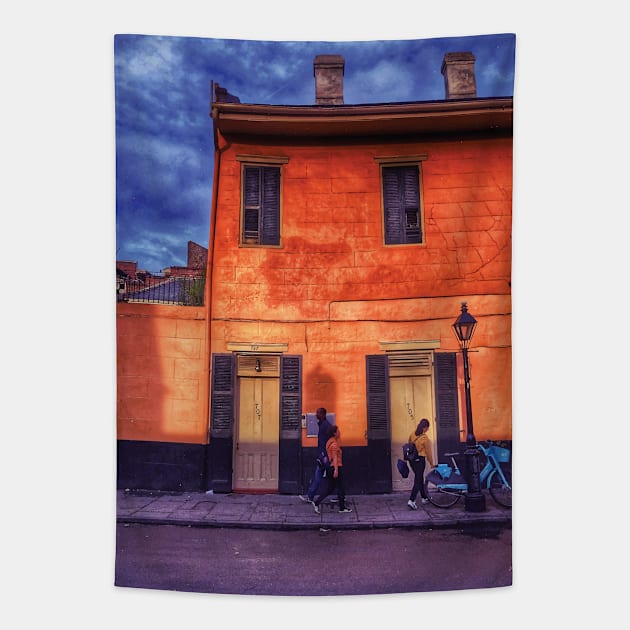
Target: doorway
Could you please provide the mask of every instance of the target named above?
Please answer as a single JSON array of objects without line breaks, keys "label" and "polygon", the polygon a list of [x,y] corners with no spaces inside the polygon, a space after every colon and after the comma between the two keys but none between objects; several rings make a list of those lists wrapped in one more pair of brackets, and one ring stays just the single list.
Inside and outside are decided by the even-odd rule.
[{"label": "doorway", "polygon": [[278,492],[279,465],[279,358],[275,357],[264,360],[254,358],[256,375],[247,375],[252,358],[247,356],[245,361],[239,361],[239,402],[234,444],[233,491],[238,492]]},{"label": "doorway", "polygon": [[[402,458],[402,445],[407,442],[410,434],[414,432],[419,421],[423,418],[427,418],[430,423],[428,436],[431,441],[435,462],[436,442],[435,411],[430,355],[423,355],[423,361],[409,361],[408,354],[404,363],[397,361],[395,356],[390,358],[391,452],[392,482],[392,492],[410,492],[414,479],[413,471],[405,480],[399,473],[397,467],[397,460]],[[430,472],[427,464],[426,472]]]}]

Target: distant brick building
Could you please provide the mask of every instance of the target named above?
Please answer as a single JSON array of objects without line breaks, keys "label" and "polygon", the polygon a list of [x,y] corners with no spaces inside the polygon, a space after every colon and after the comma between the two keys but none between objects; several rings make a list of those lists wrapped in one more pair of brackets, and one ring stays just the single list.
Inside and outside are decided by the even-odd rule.
[{"label": "distant brick building", "polygon": [[159,273],[138,269],[136,261],[116,261],[117,287],[118,299],[122,299],[126,296],[133,295],[139,292],[164,283],[165,279],[170,279],[205,276],[208,249],[189,240],[187,266],[170,266],[165,268]]},{"label": "distant brick building", "polygon": [[[185,267],[179,266],[171,266],[164,268],[160,274],[161,277],[165,275],[197,275],[201,272],[205,273],[207,262],[208,249],[192,241],[188,241],[187,252],[187,264]],[[127,261],[117,260],[116,265],[117,275],[126,277],[130,279],[145,279],[157,273],[141,269],[139,271],[136,261]]]},{"label": "distant brick building", "polygon": [[188,241],[188,248],[187,265],[189,268],[196,269],[205,270],[207,263],[208,253],[208,249],[192,241]]}]

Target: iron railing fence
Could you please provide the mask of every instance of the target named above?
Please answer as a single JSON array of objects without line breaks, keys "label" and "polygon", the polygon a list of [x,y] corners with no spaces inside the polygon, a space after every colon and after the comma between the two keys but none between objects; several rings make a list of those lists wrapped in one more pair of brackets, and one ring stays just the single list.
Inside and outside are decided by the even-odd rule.
[{"label": "iron railing fence", "polygon": [[172,276],[151,273],[142,278],[129,278],[117,276],[117,302],[149,303],[183,305],[190,306],[202,306],[204,302],[205,277],[201,275],[193,276]]}]

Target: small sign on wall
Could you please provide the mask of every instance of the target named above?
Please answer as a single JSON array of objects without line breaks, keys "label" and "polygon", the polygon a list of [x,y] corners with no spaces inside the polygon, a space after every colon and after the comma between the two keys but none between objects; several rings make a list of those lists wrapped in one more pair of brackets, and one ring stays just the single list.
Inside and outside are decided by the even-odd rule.
[{"label": "small sign on wall", "polygon": [[[306,437],[317,437],[319,428],[317,421],[317,417],[315,413],[306,413]],[[336,423],[336,414],[334,413],[328,412],[326,417],[330,424],[333,425]]]}]

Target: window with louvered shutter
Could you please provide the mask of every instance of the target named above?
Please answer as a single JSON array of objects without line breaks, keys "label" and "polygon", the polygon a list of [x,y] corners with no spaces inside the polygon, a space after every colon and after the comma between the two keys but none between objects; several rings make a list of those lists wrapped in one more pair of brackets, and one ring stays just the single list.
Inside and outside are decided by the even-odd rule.
[{"label": "window with louvered shutter", "polygon": [[280,168],[273,166],[243,166],[243,204],[242,227],[242,244],[280,245]]},{"label": "window with louvered shutter", "polygon": [[419,182],[419,167],[414,165],[382,167],[383,200],[385,244],[399,244],[422,243],[421,206],[421,200]]}]

